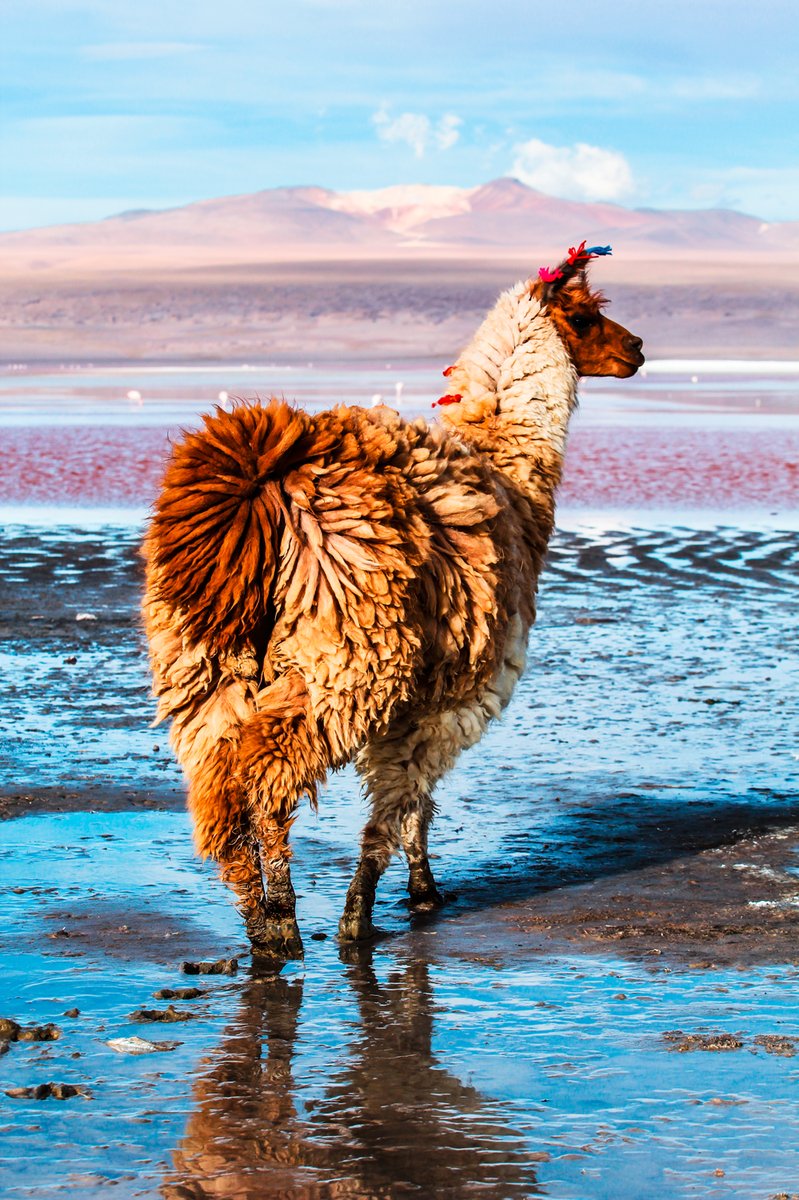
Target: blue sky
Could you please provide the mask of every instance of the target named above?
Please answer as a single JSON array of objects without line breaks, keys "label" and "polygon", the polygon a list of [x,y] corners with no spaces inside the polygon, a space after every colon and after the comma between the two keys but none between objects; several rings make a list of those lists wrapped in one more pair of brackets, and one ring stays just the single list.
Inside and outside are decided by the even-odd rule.
[{"label": "blue sky", "polygon": [[546,5],[533,0],[403,0],[393,5],[368,0],[3,0],[0,229],[91,219],[132,208],[175,206],[198,199],[288,185],[319,185],[342,191],[417,182],[471,186],[510,173],[552,194],[654,207],[735,207],[771,220],[799,218],[799,11],[794,0],[560,0]]}]

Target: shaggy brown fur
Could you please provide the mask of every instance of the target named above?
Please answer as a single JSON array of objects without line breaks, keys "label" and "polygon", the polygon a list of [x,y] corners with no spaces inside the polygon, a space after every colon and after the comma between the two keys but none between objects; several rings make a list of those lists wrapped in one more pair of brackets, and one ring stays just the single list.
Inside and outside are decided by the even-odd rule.
[{"label": "shaggy brown fur", "polygon": [[[186,772],[199,852],[217,859],[238,900],[255,951],[301,955],[289,869],[288,833],[297,802],[304,793],[312,798],[328,769],[354,758],[371,795],[372,813],[339,931],[347,939],[369,934],[376,882],[401,841],[409,858],[411,906],[424,909],[441,903],[426,856],[434,784],[505,706],[523,667],[526,635],[533,621],[536,584],[550,533],[577,373],[632,374],[641,360],[640,341],[604,318],[582,272],[570,271],[557,284],[519,285],[501,298],[450,374],[450,385],[463,399],[447,409],[441,425],[405,421],[390,409],[339,408],[313,416],[277,400],[217,412],[175,446],[145,542],[147,585],[144,610],[161,717],[172,718],[172,741]],[[588,321],[584,337],[575,313]]]}]

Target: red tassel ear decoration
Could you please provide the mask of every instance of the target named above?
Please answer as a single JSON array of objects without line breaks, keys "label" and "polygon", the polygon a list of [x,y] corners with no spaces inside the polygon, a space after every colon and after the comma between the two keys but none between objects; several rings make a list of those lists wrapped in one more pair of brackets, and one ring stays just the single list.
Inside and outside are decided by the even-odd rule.
[{"label": "red tassel ear decoration", "polygon": [[586,250],[586,242],[585,238],[577,248],[573,247],[569,248],[567,261],[571,266],[583,260],[588,260],[590,256]]},{"label": "red tassel ear decoration", "polygon": [[449,377],[455,369],[455,365],[451,365],[446,368],[442,373],[444,377]]},{"label": "red tassel ear decoration", "polygon": [[462,394],[449,394],[441,397],[436,401],[432,403],[432,407],[441,406],[445,406],[458,403],[462,400]]},{"label": "red tassel ear decoration", "polygon": [[553,282],[563,277],[563,273],[558,269],[552,270],[548,267],[540,267],[538,274],[540,279],[546,283]]}]

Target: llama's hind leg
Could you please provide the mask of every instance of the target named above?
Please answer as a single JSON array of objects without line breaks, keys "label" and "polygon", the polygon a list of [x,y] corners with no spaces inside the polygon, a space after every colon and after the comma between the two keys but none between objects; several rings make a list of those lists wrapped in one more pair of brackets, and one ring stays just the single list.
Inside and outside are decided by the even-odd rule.
[{"label": "llama's hind leg", "polygon": [[[302,958],[303,948],[295,913],[296,899],[290,876],[287,827],[281,830],[268,821],[258,823],[258,838],[255,833],[228,852],[220,864],[221,879],[234,893],[238,910],[244,920],[246,932],[251,944],[254,958],[283,959]],[[275,848],[282,835],[284,846],[283,853],[275,853]]]},{"label": "llama's hind leg", "polygon": [[241,775],[248,797],[249,819],[259,847],[260,864],[266,888],[265,903],[250,933],[254,954],[300,959],[304,953],[295,914],[296,898],[291,880],[289,834],[298,799],[305,793],[314,796],[317,782],[324,777],[327,762],[315,734],[315,724],[310,720],[308,695],[303,680],[293,672],[278,680],[259,696],[259,711],[242,729],[239,749]]},{"label": "llama's hind leg", "polygon": [[249,940],[255,945],[260,939],[267,921],[266,898],[263,882],[258,844],[253,833],[241,839],[236,846],[230,848],[220,860],[220,878],[234,893],[236,907],[243,919]]},{"label": "llama's hind leg", "polygon": [[217,860],[222,881],[232,890],[255,956],[274,958],[302,957],[302,947],[294,914],[295,901],[288,868],[288,818],[276,821],[260,813],[253,817],[251,798],[240,777],[239,740],[224,740],[205,758],[203,772],[193,782],[190,792],[190,803],[195,819],[195,836],[200,852]]},{"label": "llama's hind leg", "polygon": [[275,957],[283,959],[301,959],[304,955],[304,949],[296,917],[296,896],[291,879],[290,868],[291,852],[288,843],[291,816],[284,820],[276,819],[262,813],[255,822],[260,844],[260,862],[265,884],[265,901],[263,909],[252,929],[248,928],[254,957]]}]

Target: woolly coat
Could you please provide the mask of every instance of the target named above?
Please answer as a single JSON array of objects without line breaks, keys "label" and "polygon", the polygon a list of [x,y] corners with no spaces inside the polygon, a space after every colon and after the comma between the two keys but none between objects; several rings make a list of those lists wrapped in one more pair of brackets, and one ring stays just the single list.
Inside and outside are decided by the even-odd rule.
[{"label": "woolly coat", "polygon": [[218,857],[255,809],[266,808],[287,819],[302,792],[311,794],[329,767],[342,764],[399,726],[452,713],[477,713],[475,739],[508,699],[523,666],[526,637],[534,617],[536,584],[552,528],[568,421],[576,401],[576,372],[554,325],[526,283],[505,292],[448,375],[449,386],[462,400],[443,410],[441,424],[404,420],[389,408],[342,407],[312,415],[277,400],[217,411],[175,445],[143,546],[148,570],[144,611],[160,719],[171,718],[173,744],[188,776],[199,850]]}]

